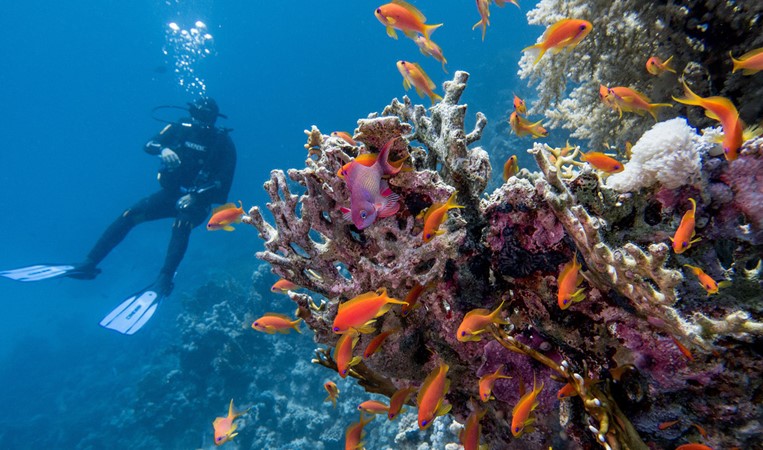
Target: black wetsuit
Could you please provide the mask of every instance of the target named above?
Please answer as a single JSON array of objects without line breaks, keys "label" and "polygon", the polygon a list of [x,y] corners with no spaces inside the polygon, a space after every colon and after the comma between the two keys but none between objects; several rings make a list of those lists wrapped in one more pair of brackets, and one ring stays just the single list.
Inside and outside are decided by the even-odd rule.
[{"label": "black wetsuit", "polygon": [[[171,290],[171,280],[186,251],[191,230],[205,221],[213,203],[225,203],[232,183],[236,162],[236,149],[226,129],[203,126],[189,118],[167,126],[144,146],[145,151],[152,155],[159,155],[164,147],[173,150],[180,159],[180,165],[171,169],[162,165],[158,177],[162,189],[138,202],[124,212],[111,224],[88,254],[88,263],[94,267],[103,260],[114,247],[119,244],[133,227],[141,222],[167,218],[175,218],[166,257],[159,279],[164,280],[166,290]],[[186,202],[178,203],[187,193]]]}]

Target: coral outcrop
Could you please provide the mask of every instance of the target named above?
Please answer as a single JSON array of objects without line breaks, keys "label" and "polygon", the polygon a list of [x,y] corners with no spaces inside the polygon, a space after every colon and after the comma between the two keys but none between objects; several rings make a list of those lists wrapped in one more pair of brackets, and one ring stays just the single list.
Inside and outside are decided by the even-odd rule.
[{"label": "coral outcrop", "polygon": [[[268,204],[275,225],[269,224],[258,207],[250,209],[248,220],[265,240],[265,251],[257,254],[277,273],[312,292],[289,294],[320,346],[313,361],[335,371],[330,349],[340,337],[331,328],[339,305],[357,295],[384,287],[392,297],[402,299],[416,286],[424,286],[417,308],[405,315],[396,307],[375,321],[377,331],[394,330],[378,352],[349,371],[368,392],[391,396],[398,388],[419,387],[428,373],[442,361],[449,365],[451,416],[462,423],[473,408],[479,377],[501,368],[514,378],[497,382],[482,422],[485,441],[493,448],[647,448],[645,441],[668,447],[687,442],[690,422],[707,428],[712,446],[744,446],[760,435],[752,432],[762,410],[752,399],[763,390],[760,380],[747,378],[744,373],[760,373],[761,365],[752,348],[761,341],[759,287],[759,272],[750,253],[722,257],[721,247],[754,249],[757,244],[730,223],[745,219],[751,234],[757,229],[755,212],[743,206],[753,197],[737,192],[744,186],[731,165],[703,153],[694,153],[699,142],[677,122],[664,126],[684,129],[665,138],[687,153],[671,179],[654,174],[654,181],[627,192],[612,190],[588,167],[571,161],[576,157],[537,143],[530,151],[541,171],[524,170],[488,195],[485,190],[491,171],[486,150],[470,146],[478,142],[486,119],[477,113],[475,130],[465,131],[466,106],[458,103],[469,75],[460,71],[445,86],[445,99],[428,110],[405,98],[360,121],[353,137],[365,146],[356,146],[310,130],[306,168],[273,172],[265,187],[272,199]],[[394,138],[393,160],[409,155],[404,170],[388,179],[390,189],[402,199],[399,212],[360,231],[338,211],[350,194],[336,171],[359,154],[377,149]],[[493,309],[503,302],[508,325],[491,326],[478,342],[458,342],[455,332],[466,314],[476,308]],[[513,407],[534,378],[544,383],[535,414],[535,430],[516,438],[509,429]],[[556,303],[560,268],[575,257],[582,262],[585,299],[563,311]],[[675,255],[667,244],[692,195],[698,201],[697,230],[703,240],[681,255]],[[429,242],[423,242],[421,212],[434,203],[443,203],[455,190],[461,206],[441,227],[445,232]],[[732,285],[709,300],[692,276],[682,272],[682,264],[703,265],[717,278],[727,277]],[[681,432],[662,433],[656,425],[672,418],[682,418]],[[734,418],[718,415],[730,398],[742,406]],[[740,158],[759,159],[757,144],[748,143]],[[576,396],[558,401],[555,392],[568,383]],[[356,354],[376,335],[361,334]],[[654,152],[658,138],[642,147]],[[713,207],[723,221],[708,218]],[[672,183],[670,179],[691,180],[687,183]]]}]

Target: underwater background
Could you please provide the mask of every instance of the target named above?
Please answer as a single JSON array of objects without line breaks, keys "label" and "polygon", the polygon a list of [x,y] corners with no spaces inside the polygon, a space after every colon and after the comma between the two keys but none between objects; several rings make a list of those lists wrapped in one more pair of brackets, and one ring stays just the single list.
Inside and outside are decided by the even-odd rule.
[{"label": "underwater background", "polygon": [[[516,379],[498,384],[484,424],[490,448],[605,448],[603,423],[579,399],[558,401],[555,393],[572,370],[605,380],[609,409],[624,408],[606,438],[667,450],[691,442],[761,449],[761,376],[763,213],[763,139],[749,140],[737,161],[725,160],[708,130],[703,141],[692,127],[715,125],[699,108],[674,104],[653,118],[628,111],[621,117],[599,98],[598,84],[637,86],[662,103],[682,94],[682,80],[702,94],[730,96],[750,125],[763,118],[763,74],[731,74],[730,57],[763,45],[759,29],[763,8],[757,2],[598,0],[522,0],[519,7],[494,0],[483,41],[475,1],[414,1],[431,23],[445,23],[431,36],[445,52],[448,73],[402,34],[391,40],[373,13],[382,1],[291,2],[148,0],[61,3],[34,0],[4,5],[0,23],[6,41],[0,73],[1,203],[6,213],[0,238],[0,271],[29,264],[80,262],[104,229],[126,208],[160,188],[155,177],[160,163],[141,149],[147,140],[184,112],[159,106],[183,106],[202,95],[216,99],[239,155],[229,200],[260,208],[266,221],[274,222],[265,205],[283,206],[262,189],[272,170],[294,170],[292,188],[324,169],[336,170],[340,145],[324,136],[306,170],[306,130],[364,132],[369,143],[398,130],[388,122],[375,129],[362,119],[404,96],[429,108],[430,101],[404,89],[396,61],[420,62],[444,97],[443,83],[468,71],[468,86],[456,103],[468,105],[463,130],[483,130],[462,160],[478,161],[484,148],[493,171],[483,186],[479,170],[457,173],[473,189],[445,233],[427,248],[410,231],[415,209],[445,199],[455,187],[452,158],[422,160],[423,149],[412,158],[414,170],[389,182],[405,203],[395,220],[351,235],[367,245],[336,257],[353,276],[332,287],[322,278],[307,286],[329,298],[327,310],[306,309],[303,297],[272,293],[277,271],[300,268],[298,256],[282,249],[288,263],[271,267],[254,256],[270,252],[251,226],[240,223],[232,234],[195,228],[171,295],[141,332],[125,337],[97,325],[122,299],[153,281],[165,256],[171,220],[142,223],[99,265],[103,272],[92,282],[64,278],[32,283],[0,282],[0,449],[213,449],[212,420],[226,414],[230,400],[251,410],[239,420],[239,434],[222,449],[331,449],[343,447],[346,427],[358,419],[357,403],[386,396],[365,393],[358,381],[312,363],[317,347],[333,345],[328,325],[338,301],[386,283],[400,299],[411,286],[408,279],[365,280],[357,271],[377,255],[365,255],[393,234],[398,252],[413,260],[435,247],[440,261],[420,265],[442,283],[421,298],[425,307],[406,319],[389,314],[378,328],[403,324],[405,329],[385,346],[415,350],[378,356],[365,367],[400,385],[419,384],[439,356],[452,363],[451,413],[423,432],[416,423],[416,407],[394,422],[378,419],[366,428],[366,449],[455,450],[477,377],[507,366]],[[497,342],[457,343],[452,335],[463,314],[477,307],[494,308],[505,300],[512,337],[555,360],[545,365]],[[545,56],[536,66],[523,48],[535,44],[548,25],[567,16],[591,19],[594,31],[575,51]],[[537,374],[548,386],[541,396],[535,432],[513,439],[505,422],[518,393]],[[624,173],[610,179],[564,153],[571,143],[624,156],[625,140],[636,142],[657,120],[676,119],[658,123],[636,146]],[[566,310],[556,303],[557,274],[563,263],[575,259],[584,263],[586,300]],[[530,122],[543,119],[550,132],[529,154],[534,139],[514,135],[508,123],[515,93],[528,102]],[[269,310],[293,316],[297,303],[308,325],[289,335],[257,333],[249,325]],[[667,246],[692,198],[701,241],[683,255],[671,254]],[[683,264],[702,264],[715,279],[731,281],[716,295],[707,294]],[[648,75],[643,67],[646,56],[675,54],[678,74]],[[417,128],[407,139],[432,154],[443,144],[419,133],[422,122],[400,118]],[[505,181],[500,170],[509,155],[517,155],[520,174]],[[341,392],[336,408],[326,401],[325,381],[335,380]],[[548,377],[558,361],[570,362],[566,376]],[[602,257],[619,276],[609,283],[602,275]],[[628,295],[628,284],[652,295],[642,300]],[[279,243],[299,236],[279,227]],[[438,173],[436,181],[424,182],[424,167]],[[313,196],[300,205],[302,213],[318,202]],[[439,120],[450,105],[427,113]],[[459,132],[458,123],[443,121],[445,129]],[[484,130],[475,113],[487,116]]]},{"label": "underwater background", "polygon": [[[230,127],[238,152],[237,170],[229,200],[261,205],[267,200],[262,185],[272,169],[300,166],[305,158],[303,131],[314,124],[325,130],[353,130],[355,121],[405,93],[395,63],[399,59],[420,61],[437,85],[450,78],[432,58],[425,59],[405,36],[392,41],[372,13],[377,4],[369,1],[315,2],[283,2],[155,0],[80,2],[29,1],[4,4],[0,25],[6,40],[0,77],[3,150],[0,154],[0,203],[7,215],[0,236],[0,268],[10,268],[32,263],[79,262],[110,222],[128,206],[159,188],[155,175],[159,161],[143,152],[142,145],[164,126],[151,118],[151,109],[162,104],[184,106],[202,92],[216,99],[224,115],[217,125]],[[167,250],[171,220],[164,220],[138,225],[101,265],[103,273],[91,282],[63,278],[36,283],[0,282],[3,313],[0,317],[0,444],[3,449],[195,448],[211,444],[211,420],[225,413],[230,397],[245,405],[258,404],[252,420],[264,428],[272,446],[251,444],[255,437],[250,424],[229,448],[338,448],[351,413],[324,405],[326,371],[309,365],[314,347],[309,334],[284,336],[259,335],[243,322],[256,312],[293,310],[287,299],[267,290],[276,278],[253,255],[262,245],[256,234],[246,229],[229,234],[194,230],[172,294],[146,328],[130,338],[100,328],[97,322],[123,298],[152,282]],[[505,123],[513,91],[519,91],[515,67],[520,49],[532,42],[543,29],[526,25],[524,13],[513,6],[494,12],[485,43],[471,27],[479,18],[473,4],[447,0],[428,13],[431,21],[447,23],[435,36],[446,51],[449,72],[465,70],[472,74],[466,101],[493,121]],[[188,32],[201,20],[214,39],[191,42],[172,32],[171,22]],[[197,331],[193,322],[209,315],[214,304],[220,307],[216,332]],[[288,410],[280,402],[297,396],[302,401]],[[167,110],[156,113],[167,120],[177,117]],[[342,382],[339,389],[350,389],[352,382]],[[214,363],[234,366],[212,370]],[[293,428],[275,426],[289,421]]]}]

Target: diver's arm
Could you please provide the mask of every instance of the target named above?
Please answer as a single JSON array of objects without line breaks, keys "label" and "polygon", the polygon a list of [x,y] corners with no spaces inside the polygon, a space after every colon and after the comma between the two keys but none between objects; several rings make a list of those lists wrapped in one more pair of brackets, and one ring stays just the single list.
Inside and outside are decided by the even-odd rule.
[{"label": "diver's arm", "polygon": [[172,149],[178,141],[179,132],[181,127],[176,124],[167,124],[161,131],[145,144],[144,148],[145,152],[151,155],[160,156],[163,149],[167,148]]}]

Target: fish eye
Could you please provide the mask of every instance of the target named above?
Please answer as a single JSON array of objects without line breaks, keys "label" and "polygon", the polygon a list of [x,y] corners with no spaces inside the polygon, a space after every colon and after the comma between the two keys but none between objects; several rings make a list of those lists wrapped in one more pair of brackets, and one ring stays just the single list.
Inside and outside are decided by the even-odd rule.
[{"label": "fish eye", "polygon": [[461,336],[466,336],[466,332],[464,331],[462,331],[461,334]]},{"label": "fish eye", "polygon": [[728,147],[724,147],[723,149],[724,153],[728,154],[729,152],[730,154],[730,149]]},{"label": "fish eye", "polygon": [[222,440],[224,438],[221,436],[217,438],[216,437],[216,441],[218,441],[218,442]]},{"label": "fish eye", "polygon": [[515,427],[515,432],[519,433],[518,432],[520,431],[520,427]]},{"label": "fish eye", "polygon": [[428,420],[423,420],[422,422],[422,426],[426,426],[429,422]]},{"label": "fish eye", "polygon": [[360,405],[356,408],[359,410],[362,410],[362,407]]},{"label": "fish eye", "polygon": [[342,371],[342,374],[345,375],[347,374],[347,369],[346,369]]},{"label": "fish eye", "polygon": [[256,327],[259,326],[258,322],[254,322],[254,324],[252,324]]},{"label": "fish eye", "polygon": [[360,213],[360,217],[363,219],[366,219],[367,217],[367,213],[365,211],[361,211]]},{"label": "fish eye", "polygon": [[580,30],[584,30],[586,29],[586,25],[584,24],[580,26]]},{"label": "fish eye", "polygon": [[381,8],[377,8],[376,13],[381,14]]},{"label": "fish eye", "polygon": [[618,165],[614,165],[614,169],[616,170],[619,170],[620,168],[620,166]]},{"label": "fish eye", "polygon": [[565,305],[570,301],[568,299],[564,299],[563,302]]},{"label": "fish eye", "polygon": [[686,241],[683,241],[681,245],[682,245],[683,248],[685,248],[689,245],[688,244]]},{"label": "fish eye", "polygon": [[426,236],[427,239],[431,238],[431,234],[429,233],[427,233]]}]

